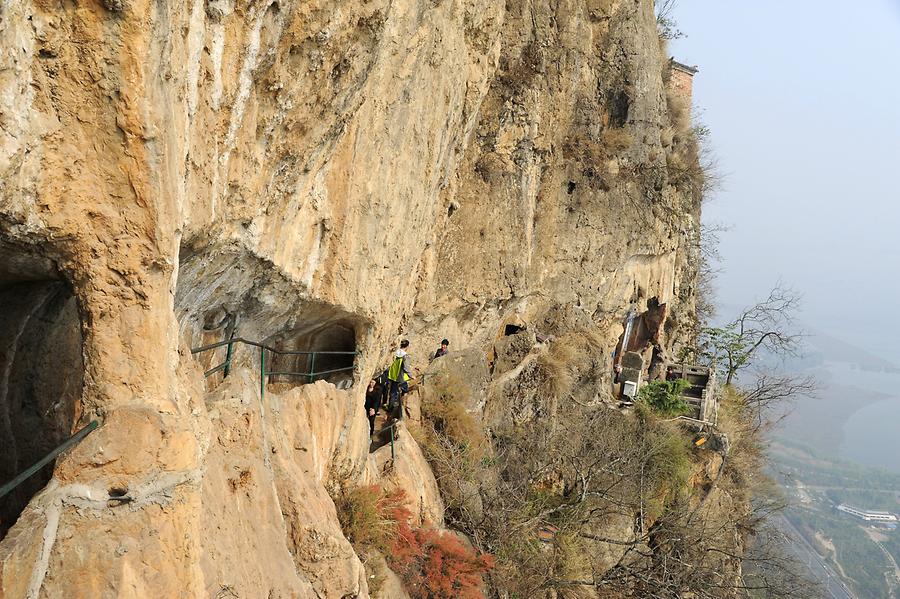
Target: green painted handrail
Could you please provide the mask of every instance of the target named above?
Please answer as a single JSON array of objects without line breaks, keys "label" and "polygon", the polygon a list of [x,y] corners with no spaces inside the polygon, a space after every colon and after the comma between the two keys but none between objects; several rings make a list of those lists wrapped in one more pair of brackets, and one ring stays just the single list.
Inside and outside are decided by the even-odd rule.
[{"label": "green painted handrail", "polygon": [[79,442],[100,425],[97,421],[92,421],[60,445],[37,462],[0,488],[0,498],[5,496],[27,479],[36,473],[47,464],[53,460],[63,452]]},{"label": "green painted handrail", "polygon": [[241,343],[251,346],[260,348],[261,371],[264,370],[265,361],[264,354],[266,350],[278,355],[303,355],[310,356],[310,372],[301,372],[279,371],[265,372],[260,376],[271,376],[275,375],[288,376],[298,376],[307,377],[308,383],[312,383],[316,377],[339,372],[354,370],[356,366],[352,366],[336,369],[314,372],[316,356],[323,355],[351,355],[356,356],[360,352],[352,351],[322,351],[300,350],[280,350],[260,342],[234,336],[230,339],[191,349],[192,355],[216,349],[225,346],[229,349],[224,362],[204,372],[204,378],[222,370],[227,377],[234,357],[232,349],[234,344]]},{"label": "green painted handrail", "polygon": [[242,337],[235,337],[233,338],[213,343],[207,345],[192,349],[190,353],[195,354],[214,349],[233,343],[242,343],[249,345],[266,349],[275,353],[287,355],[307,355],[311,354],[332,355],[354,355],[360,353],[355,351],[323,351],[301,350],[281,350],[257,341],[249,340]]}]

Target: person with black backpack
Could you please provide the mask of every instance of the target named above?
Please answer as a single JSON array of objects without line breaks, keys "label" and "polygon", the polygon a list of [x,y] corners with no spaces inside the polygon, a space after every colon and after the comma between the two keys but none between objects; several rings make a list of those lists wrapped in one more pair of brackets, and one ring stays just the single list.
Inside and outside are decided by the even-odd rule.
[{"label": "person with black backpack", "polygon": [[408,382],[413,376],[408,367],[409,356],[406,350],[409,346],[409,340],[403,340],[394,356],[392,363],[388,371],[388,377],[390,385],[390,395],[388,407],[389,411],[392,411],[399,406],[401,395],[407,393],[409,389]]},{"label": "person with black backpack", "polygon": [[375,378],[377,384],[380,391],[380,407],[386,410],[389,402],[390,386],[390,382],[388,376],[389,370],[387,368]]}]

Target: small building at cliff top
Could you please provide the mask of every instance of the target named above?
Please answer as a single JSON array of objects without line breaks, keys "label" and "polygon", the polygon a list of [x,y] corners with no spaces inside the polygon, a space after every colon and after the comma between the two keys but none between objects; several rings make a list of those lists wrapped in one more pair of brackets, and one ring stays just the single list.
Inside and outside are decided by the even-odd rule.
[{"label": "small building at cliff top", "polygon": [[668,86],[675,96],[684,100],[686,104],[690,105],[692,100],[693,77],[700,70],[695,66],[689,66],[670,58],[669,65],[669,73]]}]

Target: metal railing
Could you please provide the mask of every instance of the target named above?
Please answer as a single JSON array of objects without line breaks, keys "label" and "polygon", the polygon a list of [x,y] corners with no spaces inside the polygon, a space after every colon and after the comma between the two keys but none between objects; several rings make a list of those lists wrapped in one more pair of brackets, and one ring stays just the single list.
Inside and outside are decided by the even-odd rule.
[{"label": "metal railing", "polygon": [[[225,376],[227,376],[234,358],[233,345],[239,343],[260,348],[260,362],[261,386],[266,376],[298,376],[307,377],[307,382],[312,383],[319,377],[330,374],[354,370],[356,366],[351,366],[315,372],[315,364],[317,356],[336,355],[356,356],[359,352],[353,351],[320,351],[298,350],[281,350],[257,341],[249,340],[239,336],[229,339],[192,349],[190,354],[197,354],[227,346],[226,358],[224,362],[205,371],[203,377],[207,377],[217,372],[223,371]],[[309,356],[309,372],[283,371],[269,371],[265,370],[266,351],[270,352],[275,355],[296,356]]]},{"label": "metal railing", "polygon": [[[317,377],[338,372],[354,370],[354,366],[315,372],[316,355],[349,355],[356,356],[360,352],[334,351],[280,350],[260,342],[237,337],[229,339],[192,349],[191,354],[197,354],[227,346],[226,358],[224,362],[205,371],[204,378],[221,371],[227,376],[234,357],[233,345],[239,343],[259,348],[260,362],[260,400],[264,399],[266,377],[279,375],[292,376],[305,376],[310,384]],[[266,366],[266,351],[276,355],[309,355],[309,372],[277,371],[267,371]],[[397,410],[399,415],[387,426],[378,431],[378,437],[388,430],[390,434],[391,464],[395,461],[396,456],[395,447],[395,429],[403,420],[403,402],[401,397]],[[424,374],[419,382],[424,384]]]},{"label": "metal railing", "polygon": [[78,431],[57,447],[37,462],[0,488],[0,498],[5,496],[65,451],[79,442],[100,425],[97,421],[91,421],[90,423]]},{"label": "metal railing", "polygon": [[[396,418],[387,425],[377,431],[373,436],[381,439],[385,432],[390,432],[389,441],[391,452],[391,466],[393,467],[396,458],[395,443],[396,437],[395,430],[404,420],[402,416],[402,410],[400,417]],[[384,446],[387,443],[382,443],[379,445],[373,446],[377,449]]]},{"label": "metal railing", "polygon": [[396,420],[389,425],[390,433],[391,460],[392,467],[395,463],[395,430],[396,426],[400,423],[400,420]]}]

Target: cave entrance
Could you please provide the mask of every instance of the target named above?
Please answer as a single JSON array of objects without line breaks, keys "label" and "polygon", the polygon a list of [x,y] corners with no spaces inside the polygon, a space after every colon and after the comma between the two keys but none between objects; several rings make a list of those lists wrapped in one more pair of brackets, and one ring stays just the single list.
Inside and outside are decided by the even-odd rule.
[{"label": "cave entrance", "polygon": [[[79,414],[83,378],[82,335],[76,300],[68,283],[62,280],[52,262],[0,239],[0,342],[0,484],[7,482],[58,446],[69,437]],[[44,487],[51,478],[55,462],[51,462],[0,500],[0,539],[4,536],[32,497]]]},{"label": "cave entrance", "polygon": [[514,324],[505,324],[503,336],[512,336],[517,334],[525,330],[525,326]]},{"label": "cave entrance", "polygon": [[274,374],[269,377],[270,382],[308,383],[318,380],[325,380],[343,388],[349,388],[353,384],[356,346],[356,332],[352,324],[342,322],[332,323],[301,331],[281,334],[266,344],[284,353],[267,352],[268,372],[289,374]]}]

